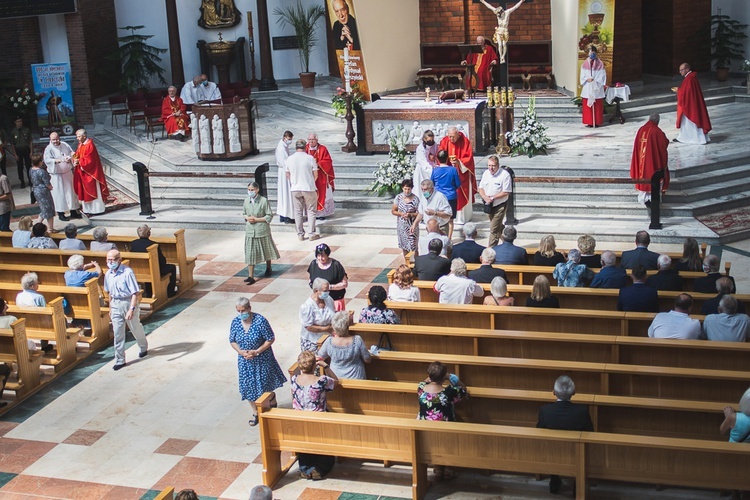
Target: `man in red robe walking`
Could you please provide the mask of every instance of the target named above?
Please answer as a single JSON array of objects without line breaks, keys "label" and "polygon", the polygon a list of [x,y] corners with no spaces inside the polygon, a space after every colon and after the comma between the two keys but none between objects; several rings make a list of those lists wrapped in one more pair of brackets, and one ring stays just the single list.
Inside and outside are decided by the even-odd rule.
[{"label": "man in red robe walking", "polygon": [[81,202],[83,213],[94,215],[105,213],[105,202],[109,196],[106,179],[100,158],[92,139],[88,138],[85,129],[79,129],[76,134],[79,145],[75,153],[74,162],[74,191]]},{"label": "man in red robe walking", "polygon": [[473,215],[473,210],[474,196],[477,190],[475,171],[475,165],[472,147],[469,139],[454,126],[448,128],[447,135],[442,139],[437,150],[444,150],[448,152],[449,160],[458,171],[459,177],[461,181],[461,186],[457,193],[457,207],[456,224],[460,225],[470,221]]},{"label": "man in red robe walking", "polygon": [[162,106],[161,119],[164,125],[169,138],[183,141],[186,140],[190,132],[185,105],[181,97],[177,96],[177,88],[171,85],[168,89],[168,95],[164,98]]},{"label": "man in red robe walking", "polygon": [[[648,122],[639,129],[635,139],[631,162],[630,175],[631,179],[650,179],[657,170],[665,170],[664,179],[662,185],[662,193],[666,191],[669,183],[669,172],[667,167],[668,159],[668,149],[669,141],[665,134],[658,126],[660,119],[660,115],[655,113],[649,116]],[[635,188],[639,191],[638,198],[639,202],[644,203],[648,208],[651,200],[651,184],[636,184]]]},{"label": "man in red robe walking", "polygon": [[334,181],[335,175],[331,156],[326,146],[319,144],[317,134],[311,132],[307,139],[306,153],[312,156],[315,160],[318,166],[318,176],[315,182],[318,196],[317,217],[318,220],[323,220],[334,213],[335,209],[333,195],[335,188]]},{"label": "man in red robe walking", "polygon": [[707,135],[712,129],[701,87],[696,73],[691,71],[689,63],[681,63],[679,70],[684,79],[679,89],[673,88],[677,93],[677,119],[676,126],[680,129],[680,133],[674,141],[691,144],[705,144],[710,141]]},{"label": "man in red robe walking", "polygon": [[483,53],[469,53],[465,61],[462,62],[462,65],[473,65],[477,76],[477,82],[469,82],[469,88],[475,88],[478,90],[483,91],[492,86],[492,77],[491,72],[493,67],[497,64],[498,58],[497,54],[493,46],[485,41],[484,36],[477,36],[476,43],[483,47]]}]

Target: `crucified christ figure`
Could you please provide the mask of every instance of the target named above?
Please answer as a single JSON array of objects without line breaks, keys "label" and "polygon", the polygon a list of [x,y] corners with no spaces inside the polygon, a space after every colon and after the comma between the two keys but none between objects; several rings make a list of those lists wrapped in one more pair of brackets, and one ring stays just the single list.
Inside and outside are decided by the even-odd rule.
[{"label": "crucified christ figure", "polygon": [[507,47],[506,45],[509,39],[508,27],[510,14],[512,13],[521,6],[525,0],[521,0],[512,7],[508,9],[503,8],[502,6],[494,7],[485,0],[480,0],[482,4],[483,4],[493,12],[497,17],[497,25],[493,39],[497,45],[500,65],[501,64],[505,63],[505,58],[507,51]]}]

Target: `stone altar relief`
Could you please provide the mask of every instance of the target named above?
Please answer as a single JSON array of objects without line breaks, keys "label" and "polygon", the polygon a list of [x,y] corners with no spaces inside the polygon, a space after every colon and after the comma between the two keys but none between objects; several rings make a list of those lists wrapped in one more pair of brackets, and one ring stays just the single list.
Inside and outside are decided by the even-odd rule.
[{"label": "stone altar relief", "polygon": [[239,121],[233,112],[227,120],[227,124],[229,137],[229,149],[230,153],[241,152],[241,147],[239,125]]},{"label": "stone altar relief", "polygon": [[210,29],[220,29],[234,26],[240,23],[240,12],[235,5],[234,0],[201,0],[201,8],[200,6],[201,15],[198,21],[198,25],[203,28]]},{"label": "stone altar relief", "polygon": [[212,154],[211,141],[211,124],[206,115],[202,115],[199,120],[200,151],[201,154]]},{"label": "stone altar relief", "polygon": [[372,141],[373,145],[388,145],[390,137],[396,133],[400,124],[408,134],[408,143],[414,145],[418,145],[424,132],[430,130],[434,133],[436,142],[439,142],[447,133],[449,126],[455,126],[468,137],[470,136],[470,127],[468,121],[449,121],[451,122],[408,120],[373,120],[372,125]]},{"label": "stone altar relief", "polygon": [[200,134],[199,121],[197,115],[194,113],[190,113],[190,119],[191,123],[190,126],[192,133],[192,141],[195,153],[198,154],[200,151]]},{"label": "stone altar relief", "polygon": [[213,154],[225,154],[224,138],[223,123],[218,115],[214,115],[212,120],[213,140]]}]

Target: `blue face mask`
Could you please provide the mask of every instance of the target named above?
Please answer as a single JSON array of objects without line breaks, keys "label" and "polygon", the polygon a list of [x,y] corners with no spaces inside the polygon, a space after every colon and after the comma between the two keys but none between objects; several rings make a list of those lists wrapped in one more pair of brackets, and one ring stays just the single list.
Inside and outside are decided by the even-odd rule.
[{"label": "blue face mask", "polygon": [[115,270],[119,267],[120,263],[118,262],[108,262],[107,265],[110,270]]},{"label": "blue face mask", "polygon": [[329,291],[319,292],[319,297],[324,300],[328,298],[330,295]]},{"label": "blue face mask", "polygon": [[248,190],[248,195],[250,198],[254,198],[258,195],[257,194],[256,192],[252,190]]},{"label": "blue face mask", "polygon": [[207,86],[208,86],[208,81],[202,81],[202,83],[201,83],[204,87]]},{"label": "blue face mask", "polygon": [[423,193],[425,198],[428,199],[431,195],[431,193],[427,191],[426,191]]},{"label": "blue face mask", "polygon": [[589,56],[590,59],[592,60],[596,59],[596,55],[595,53],[591,53]]},{"label": "blue face mask", "polygon": [[249,319],[250,317],[250,312],[243,312],[241,313],[240,314],[240,318],[244,321]]}]

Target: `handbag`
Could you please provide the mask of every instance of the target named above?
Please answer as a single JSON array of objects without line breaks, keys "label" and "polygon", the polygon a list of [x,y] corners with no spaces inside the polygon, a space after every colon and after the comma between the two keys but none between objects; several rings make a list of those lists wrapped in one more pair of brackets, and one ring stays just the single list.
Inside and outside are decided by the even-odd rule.
[{"label": "handbag", "polygon": [[486,214],[491,214],[492,212],[492,204],[490,203],[483,202],[483,212]]},{"label": "handbag", "polygon": [[388,332],[382,332],[379,341],[377,345],[378,350],[391,351],[397,351],[393,348]]}]

